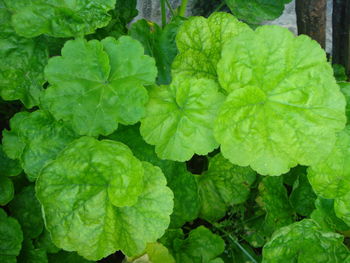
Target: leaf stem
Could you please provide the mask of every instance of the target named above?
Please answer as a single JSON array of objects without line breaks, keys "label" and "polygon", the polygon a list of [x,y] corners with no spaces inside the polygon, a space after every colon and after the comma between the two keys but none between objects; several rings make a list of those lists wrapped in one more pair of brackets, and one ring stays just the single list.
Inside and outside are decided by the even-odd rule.
[{"label": "leaf stem", "polygon": [[169,9],[172,16],[172,17],[176,16],[175,12],[171,5],[170,6],[169,0],[165,0],[168,8]]},{"label": "leaf stem", "polygon": [[224,1],[222,2],[217,6],[213,12],[213,13],[216,12],[220,11],[226,4],[226,2]]},{"label": "leaf stem", "polygon": [[161,8],[161,15],[162,27],[165,27],[167,21],[165,20],[167,20],[166,13],[166,1],[164,0],[160,0]]},{"label": "leaf stem", "polygon": [[252,263],[258,263],[242,245],[233,237],[232,236],[231,234],[220,228],[214,227],[218,230],[225,234],[245,255],[250,259]]},{"label": "leaf stem", "polygon": [[188,0],[182,0],[181,4],[179,8],[179,13],[178,11],[179,16],[180,16],[184,17],[185,15],[187,6]]}]

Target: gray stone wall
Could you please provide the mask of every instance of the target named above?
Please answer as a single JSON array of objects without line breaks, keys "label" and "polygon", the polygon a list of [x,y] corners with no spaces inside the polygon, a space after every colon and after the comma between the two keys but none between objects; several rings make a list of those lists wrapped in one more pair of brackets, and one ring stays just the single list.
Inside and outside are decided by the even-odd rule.
[{"label": "gray stone wall", "polygon": [[[157,22],[159,25],[161,21],[160,0],[138,0],[137,7],[139,11],[139,15],[135,18],[138,19],[145,18]],[[294,1],[287,5],[284,12],[282,16],[277,19],[273,21],[266,22],[265,24],[270,24],[279,25],[285,27],[289,29],[297,35],[297,30],[295,8],[295,1]],[[331,52],[332,46],[332,14],[332,0],[327,0],[327,37],[326,48],[327,52]],[[196,0],[188,0],[188,8],[187,15],[191,15],[191,10],[195,4]],[[180,6],[181,0],[168,0],[174,9]],[[206,1],[204,0],[197,0],[198,1]]]}]

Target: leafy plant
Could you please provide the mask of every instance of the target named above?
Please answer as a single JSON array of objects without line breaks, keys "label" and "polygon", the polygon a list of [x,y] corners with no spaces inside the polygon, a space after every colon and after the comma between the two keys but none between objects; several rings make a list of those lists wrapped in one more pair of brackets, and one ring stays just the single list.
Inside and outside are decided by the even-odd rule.
[{"label": "leafy plant", "polygon": [[118,262],[181,263],[258,262],[349,262],[348,240],[350,227],[350,170],[349,166],[350,146],[349,127],[347,123],[350,96],[348,78],[340,66],[331,67],[322,48],[307,36],[296,37],[286,29],[274,26],[259,26],[254,30],[238,19],[253,23],[279,16],[286,1],[226,1],[236,17],[224,12],[215,12],[208,17],[183,18],[187,1],[183,1],[177,10],[169,9],[172,16],[166,25],[165,8],[169,3],[162,1],[163,26],[159,26],[152,21],[140,20],[128,25],[137,13],[135,1],[118,0],[98,1],[18,1],[0,0],[0,104],[2,139],[0,150],[0,261],[5,263],[20,262],[53,263],[57,262],[80,263],[95,261]]}]

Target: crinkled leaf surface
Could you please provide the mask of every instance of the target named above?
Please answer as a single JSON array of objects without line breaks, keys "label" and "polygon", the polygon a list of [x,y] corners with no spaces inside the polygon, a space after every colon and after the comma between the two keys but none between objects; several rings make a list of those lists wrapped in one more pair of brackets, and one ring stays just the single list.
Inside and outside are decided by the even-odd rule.
[{"label": "crinkled leaf surface", "polygon": [[[199,177],[199,190],[201,201],[201,217],[210,221],[214,221],[221,218],[226,211],[226,207],[242,203],[247,199],[250,192],[250,185],[255,181],[256,175],[255,171],[248,167],[240,167],[232,164],[220,154],[218,154],[210,159],[208,171]],[[213,191],[216,193],[211,193],[208,191]]]},{"label": "crinkled leaf surface", "polygon": [[3,263],[16,263],[16,256],[19,255],[21,248],[21,244],[23,240],[23,234],[20,225],[17,220],[11,217],[8,217],[4,210],[0,207],[0,241],[1,239],[0,246],[0,261]]},{"label": "crinkled leaf surface", "polygon": [[43,72],[48,59],[48,52],[45,41],[39,38],[31,39],[18,36],[14,31],[10,24],[10,13],[0,4],[0,58],[0,95],[5,100],[15,100],[19,99],[28,109],[39,104],[39,97],[42,90],[42,86],[45,81]]},{"label": "crinkled leaf surface", "polygon": [[288,29],[275,26],[263,26],[252,32],[248,31],[240,34],[225,45],[218,67],[218,75],[221,86],[230,93],[220,111],[214,129],[215,137],[221,145],[222,154],[233,163],[242,166],[250,165],[253,169],[263,175],[279,175],[285,173],[297,164],[310,165],[318,162],[329,153],[335,142],[335,133],[343,129],[345,124],[345,101],[333,76],[333,71],[326,58],[326,54],[317,43],[306,36],[295,37]]},{"label": "crinkled leaf surface", "polygon": [[226,4],[231,10],[234,15],[239,19],[251,24],[258,24],[261,22],[268,20],[273,20],[277,18],[282,15],[284,8],[284,4],[291,2],[291,0],[251,0],[247,1],[243,0],[226,0]]},{"label": "crinkled leaf surface", "polygon": [[322,197],[331,199],[344,196],[346,194],[350,191],[350,126],[347,126],[344,130],[338,133],[337,139],[332,151],[328,156],[328,157],[317,164],[312,166],[308,170],[308,177],[311,184],[316,193]]},{"label": "crinkled leaf surface", "polygon": [[199,200],[197,180],[191,173],[186,170],[186,164],[172,161],[159,159],[154,150],[154,147],[146,143],[141,136],[139,130],[139,125],[132,126],[122,126],[118,128],[119,129],[107,138],[122,142],[128,146],[129,146],[135,156],[140,160],[149,162],[156,166],[160,167],[167,179],[168,187],[174,192],[174,207],[171,219],[170,227],[175,228],[180,227],[185,223],[194,220],[198,215],[200,203]]},{"label": "crinkled leaf surface", "polygon": [[71,129],[61,122],[57,122],[50,114],[41,110],[30,113],[26,112],[17,113],[10,121],[11,131],[4,130],[3,135],[3,148],[4,150],[10,158],[19,160],[29,180],[34,181],[39,174],[42,167],[51,160],[55,158],[58,153],[68,144],[74,140],[77,136]]},{"label": "crinkled leaf surface", "polygon": [[179,74],[199,78],[205,78],[217,80],[217,64],[220,58],[223,45],[233,37],[244,31],[250,31],[250,28],[245,24],[240,22],[233,16],[227,13],[213,13],[208,19],[201,17],[191,17],[181,26],[176,37],[176,43],[178,48],[179,54],[176,56],[172,66],[172,72],[174,76]]},{"label": "crinkled leaf surface", "polygon": [[350,194],[348,193],[343,196],[335,199],[334,202],[334,210],[336,215],[341,219],[349,226],[350,226]]},{"label": "crinkled leaf surface", "polygon": [[187,263],[200,263],[204,262],[211,263],[219,263],[223,262],[220,258],[216,258],[224,251],[225,244],[221,237],[213,233],[208,229],[203,226],[201,226],[191,231],[187,239],[184,240],[178,248],[178,249],[175,253],[176,262]]},{"label": "crinkled leaf surface", "polygon": [[22,169],[18,161],[19,160],[13,160],[9,158],[8,157],[5,153],[3,149],[3,145],[0,144],[0,176],[16,176],[21,173]]},{"label": "crinkled leaf surface", "polygon": [[43,34],[47,34],[56,37],[63,37],[78,36],[93,33],[95,29],[106,26],[111,18],[108,11],[114,8],[116,0],[82,0],[78,1],[44,0],[33,0],[29,3],[25,0],[18,0],[14,1],[10,0],[4,0],[5,4],[13,14],[12,19],[12,23],[15,29],[18,34],[29,38]]},{"label": "crinkled leaf surface", "polygon": [[310,215],[311,213],[315,208],[315,207],[314,203],[317,197],[312,188],[307,178],[307,174],[300,174],[298,178],[295,182],[293,186],[292,192],[290,195],[289,199],[292,206],[297,213],[305,217]]},{"label": "crinkled leaf surface", "polygon": [[[131,151],[123,144],[108,140],[100,141],[87,137],[83,137],[69,145],[55,160],[44,168],[37,182],[37,195],[43,207],[46,221],[46,225],[52,236],[53,241],[57,246],[70,251],[76,251],[87,259],[94,260],[100,259],[118,250],[129,256],[133,256],[141,253],[148,242],[153,242],[162,235],[169,224],[173,205],[173,194],[166,186],[166,180],[160,169],[146,162],[141,164],[136,158],[132,156]],[[143,191],[139,186],[143,181]],[[119,208],[115,205],[128,205]]]},{"label": "crinkled leaf surface", "polygon": [[334,200],[332,199],[326,199],[319,197],[315,200],[315,205],[316,209],[311,213],[310,218],[316,221],[322,228],[323,229],[327,231],[349,231],[350,227],[345,224],[341,219],[336,216],[334,209]]},{"label": "crinkled leaf surface", "polygon": [[3,176],[0,175],[0,206],[4,206],[5,205],[13,199],[14,195],[14,187],[12,181],[12,180],[7,177]]},{"label": "crinkled leaf surface", "polygon": [[323,231],[315,221],[309,219],[305,219],[282,228],[275,232],[271,240],[263,247],[263,263],[278,263],[282,262],[289,263],[295,262],[302,263],[312,263],[316,262],[320,263],[339,262],[343,262],[349,254],[349,251],[343,243],[343,236],[336,233]]},{"label": "crinkled leaf surface", "polygon": [[202,79],[198,80],[189,78],[185,78],[177,81],[173,81],[170,86],[154,86],[150,91],[150,99],[147,105],[146,116],[141,121],[140,133],[147,143],[148,143],[156,146],[155,151],[160,158],[178,161],[184,161],[188,160],[195,154],[205,155],[215,149],[218,145],[213,135],[212,126],[218,111],[225,97],[218,91],[218,86],[213,80]]},{"label": "crinkled leaf surface", "polygon": [[31,185],[23,188],[21,192],[16,194],[14,199],[10,202],[9,207],[12,216],[18,220],[22,227],[23,233],[26,238],[36,238],[42,233],[44,225],[41,209],[40,205],[35,195],[34,185]]},{"label": "crinkled leaf surface", "polygon": [[133,124],[139,121],[144,114],[144,106],[148,99],[147,91],[143,85],[154,83],[157,72],[154,59],[144,55],[144,51],[140,43],[127,36],[116,39],[109,37],[100,42],[96,40],[87,41],[82,39],[71,40],[66,43],[62,50],[62,56],[51,58],[45,70],[45,75],[52,86],[47,89],[44,98],[46,106],[56,119],[61,119],[70,122],[75,131],[82,135],[108,135],[117,129],[118,122],[125,124]]}]

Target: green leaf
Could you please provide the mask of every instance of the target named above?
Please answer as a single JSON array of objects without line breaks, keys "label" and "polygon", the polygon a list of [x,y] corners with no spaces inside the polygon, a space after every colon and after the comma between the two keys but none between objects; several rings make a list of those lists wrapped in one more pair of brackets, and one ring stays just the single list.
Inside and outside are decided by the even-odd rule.
[{"label": "green leaf", "polygon": [[350,120],[350,82],[338,82],[339,87],[340,85],[341,90],[344,95],[346,99],[346,114],[348,121],[349,124]]},{"label": "green leaf", "polygon": [[87,0],[62,2],[61,0],[53,0],[49,1],[41,0],[35,0],[30,2],[30,4],[25,0],[19,0],[15,1],[9,0],[4,0],[5,4],[13,14],[12,19],[12,23],[15,29],[18,34],[29,38],[44,34],[50,35],[56,37],[63,37],[78,36],[93,33],[95,29],[103,27],[107,25],[111,18],[108,11],[114,8],[116,0],[95,0],[91,1]]},{"label": "green leaf", "polygon": [[318,162],[329,153],[335,142],[336,132],[342,130],[345,124],[345,100],[334,80],[332,68],[327,61],[325,52],[317,43],[306,36],[295,37],[288,29],[275,26],[261,26],[254,32],[244,32],[234,38],[224,46],[221,60],[218,65],[218,73],[220,84],[229,94],[220,111],[214,127],[215,137],[220,144],[223,156],[235,164],[242,166],[250,165],[254,170],[263,175],[279,175],[285,173],[297,164],[310,165]]},{"label": "green leaf", "polygon": [[333,63],[332,68],[333,66],[334,76],[338,82],[340,82],[347,81],[348,77],[347,78],[345,67],[342,65],[338,64],[334,64]]},{"label": "green leaf", "polygon": [[204,79],[198,80],[186,78],[177,81],[173,81],[170,86],[155,86],[150,89],[150,99],[147,105],[146,117],[141,120],[140,132],[146,142],[156,146],[155,151],[160,158],[178,161],[185,161],[190,159],[195,154],[205,155],[218,147],[218,143],[215,141],[212,130],[212,125],[215,119],[220,106],[224,100],[224,96],[218,91],[218,85],[213,81]]},{"label": "green leaf", "polygon": [[293,186],[292,192],[290,195],[289,199],[292,206],[297,213],[302,216],[309,216],[315,208],[314,201],[315,203],[316,197],[316,196],[307,178],[307,176],[304,172],[304,174],[300,174],[298,178],[295,182]]},{"label": "green leaf", "polygon": [[160,243],[148,243],[145,252],[145,254],[135,259],[130,259],[125,262],[138,263],[175,263],[175,261],[173,257],[169,252],[167,248]]},{"label": "green leaf", "polygon": [[49,254],[48,257],[49,263],[90,263],[88,262],[92,263],[93,261],[86,260],[86,259],[80,256],[77,253],[73,252],[61,251],[55,254]]},{"label": "green leaf", "polygon": [[201,205],[202,205],[200,217],[210,221],[215,221],[221,218],[225,213],[228,206],[236,205],[246,201],[250,192],[250,186],[255,180],[256,174],[250,167],[240,167],[232,164],[220,154],[218,154],[210,159],[208,171],[199,177],[199,191],[201,199]]},{"label": "green leaf", "polygon": [[227,41],[242,32],[250,31],[250,28],[245,24],[240,22],[233,16],[227,13],[213,13],[208,19],[201,17],[191,17],[181,26],[176,37],[176,42],[179,52],[174,61],[172,67],[173,76],[178,74],[198,78],[204,78],[217,80],[217,64],[221,56],[222,48]]},{"label": "green leaf", "polygon": [[129,146],[135,156],[140,160],[149,162],[156,166],[160,167],[167,179],[168,187],[174,192],[174,207],[171,219],[170,227],[175,228],[180,227],[185,223],[194,220],[198,215],[200,205],[199,201],[197,181],[193,175],[186,170],[186,164],[172,161],[159,159],[154,150],[154,146],[149,145],[144,141],[139,132],[139,125],[132,126],[120,126],[116,132],[106,138],[119,141]]},{"label": "green leaf", "polygon": [[177,49],[175,41],[175,37],[179,28],[183,21],[181,18],[172,18],[174,19],[163,28],[163,29],[153,22],[142,19],[132,24],[129,31],[129,35],[135,39],[141,42],[145,49],[145,53],[155,58],[156,63],[158,70],[157,84],[167,85],[171,83],[171,65],[177,53]]},{"label": "green leaf", "polygon": [[350,194],[348,193],[343,196],[335,199],[334,204],[334,209],[336,216],[343,220],[349,227],[350,225]]},{"label": "green leaf", "polygon": [[22,169],[18,161],[16,160],[9,159],[7,155],[5,153],[3,149],[3,145],[0,144],[0,176],[16,176],[20,174],[22,170]]},{"label": "green leaf", "polygon": [[16,258],[19,254],[21,249],[21,244],[23,240],[23,234],[20,225],[17,220],[11,217],[8,217],[4,210],[0,208],[0,235],[1,239],[0,246],[0,261],[3,263],[17,263]]},{"label": "green leaf", "polygon": [[42,86],[45,82],[43,71],[48,59],[48,52],[45,41],[42,39],[29,39],[16,35],[10,24],[10,16],[7,10],[0,6],[0,17],[4,19],[0,21],[0,58],[0,95],[5,100],[15,100],[19,99],[28,109],[39,104],[39,97],[42,90]]},{"label": "green leaf", "polygon": [[156,69],[154,59],[144,55],[144,51],[140,43],[128,36],[124,36],[116,40],[110,37],[100,41],[94,40],[88,41],[81,39],[67,41],[62,50],[62,56],[51,58],[45,70],[46,76],[52,86],[46,90],[44,98],[45,105],[55,117],[71,123],[77,133],[83,135],[108,135],[117,129],[118,122],[129,125],[138,122],[145,112],[144,106],[148,99],[147,92],[143,85],[155,83]]},{"label": "green leaf", "polygon": [[22,189],[20,193],[16,194],[14,199],[10,202],[9,206],[10,214],[18,220],[22,227],[23,233],[26,238],[36,238],[42,233],[44,225],[41,209],[40,205],[35,195],[34,185],[30,185]]},{"label": "green leaf", "polygon": [[25,263],[48,263],[48,260],[47,255],[45,250],[40,248],[35,248],[31,240],[26,238],[23,242],[23,246],[20,254],[18,258],[18,262]]},{"label": "green leaf", "polygon": [[302,263],[316,263],[343,262],[350,253],[343,243],[343,236],[339,234],[330,232],[324,232],[315,221],[309,219],[305,219],[301,221],[282,228],[275,232],[271,240],[263,247],[263,263],[278,263],[282,262],[289,263],[295,262]]},{"label": "green leaf", "polygon": [[[34,244],[36,248],[42,249],[46,251],[48,253],[56,253],[60,251],[60,248],[57,248],[53,243],[49,232],[44,228],[43,232],[40,235],[40,236],[35,239]],[[52,262],[49,260],[50,263]],[[48,258],[50,259],[50,257]]]},{"label": "green leaf", "polygon": [[162,235],[169,224],[173,205],[173,196],[170,190],[166,186],[166,180],[160,169],[146,162],[141,164],[122,143],[106,140],[100,141],[87,137],[83,137],[69,145],[58,157],[44,168],[37,182],[36,189],[38,198],[42,205],[45,217],[46,225],[51,234],[53,242],[59,247],[69,251],[76,251],[87,259],[96,260],[111,254],[118,250],[122,250],[125,255],[132,256],[139,254],[145,249],[146,243],[153,242]]},{"label": "green leaf", "polygon": [[219,235],[214,234],[208,229],[203,226],[200,226],[190,232],[188,238],[182,241],[175,254],[176,262],[187,263],[219,263],[223,262],[220,258],[216,258],[224,251],[225,246],[224,242]]},{"label": "green leaf", "polygon": [[200,208],[200,201],[198,193],[198,184],[196,179],[194,175],[187,171],[185,165],[179,164],[173,172],[173,173],[167,176],[168,183],[168,187],[173,191],[174,195],[174,207],[173,212],[171,216],[170,228],[176,228],[180,227],[186,223],[191,221],[197,218]]},{"label": "green leaf", "polygon": [[333,198],[342,197],[350,191],[350,126],[347,126],[344,130],[338,133],[337,139],[331,153],[324,159],[317,164],[309,167],[308,172],[308,177],[311,184],[316,194],[324,198],[335,199]]},{"label": "green leaf", "polygon": [[263,227],[268,235],[271,235],[273,232],[281,227],[286,226],[293,223],[293,210],[291,206],[288,198],[287,191],[283,184],[283,177],[264,177],[259,185],[259,196],[257,199],[258,204],[265,210],[266,214],[265,221]]},{"label": "green leaf", "polygon": [[225,2],[235,16],[239,19],[251,24],[258,24],[264,21],[269,20],[273,20],[277,18],[282,15],[284,8],[284,4],[291,2],[291,0],[252,0],[248,1],[242,0],[226,0]]},{"label": "green leaf", "polygon": [[8,178],[4,176],[0,176],[0,206],[4,206],[12,200],[14,196],[14,187],[11,179]]},{"label": "green leaf", "polygon": [[41,169],[51,160],[55,158],[58,153],[68,144],[76,138],[77,136],[72,130],[61,122],[57,122],[51,115],[44,111],[40,110],[31,113],[27,112],[17,113],[10,121],[11,131],[4,130],[3,135],[3,148],[4,150],[10,158],[19,160],[30,181],[34,181],[39,174]]},{"label": "green leaf", "polygon": [[319,197],[318,197],[315,202],[315,206],[316,208],[309,217],[314,220],[326,231],[346,231],[350,229],[350,227],[345,224],[341,219],[336,216],[334,209],[334,200],[332,199],[326,199]]}]

